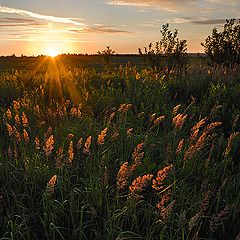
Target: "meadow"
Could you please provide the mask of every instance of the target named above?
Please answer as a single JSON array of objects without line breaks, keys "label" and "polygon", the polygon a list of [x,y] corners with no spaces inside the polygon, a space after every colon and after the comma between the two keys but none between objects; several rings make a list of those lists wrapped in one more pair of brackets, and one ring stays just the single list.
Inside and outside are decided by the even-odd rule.
[{"label": "meadow", "polygon": [[194,59],[188,63],[182,74],[172,71],[167,73],[162,69],[151,67],[138,60],[132,63],[114,63],[106,65],[97,64],[89,56],[86,65],[79,62],[73,57],[7,58],[1,58],[0,81],[0,239],[115,239],[120,240],[131,239],[162,240],[169,239],[240,239],[240,191],[240,124],[240,65],[225,66],[213,64],[204,59]]}]

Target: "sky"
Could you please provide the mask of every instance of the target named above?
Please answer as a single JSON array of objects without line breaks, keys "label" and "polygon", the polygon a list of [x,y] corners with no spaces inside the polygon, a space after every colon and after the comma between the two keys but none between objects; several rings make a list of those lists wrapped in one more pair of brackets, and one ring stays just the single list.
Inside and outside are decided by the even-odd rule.
[{"label": "sky", "polygon": [[151,42],[155,43],[161,39],[161,35],[160,31],[163,24],[169,23],[171,30],[179,29],[179,39],[187,39],[188,52],[204,52],[204,48],[199,44],[204,41],[207,36],[211,34],[213,28],[217,27],[220,31],[227,18],[239,18],[240,6],[240,0],[0,0],[0,55],[35,55],[57,53],[85,53],[94,54],[105,49],[108,45],[117,53],[138,53],[138,48],[143,48]]}]

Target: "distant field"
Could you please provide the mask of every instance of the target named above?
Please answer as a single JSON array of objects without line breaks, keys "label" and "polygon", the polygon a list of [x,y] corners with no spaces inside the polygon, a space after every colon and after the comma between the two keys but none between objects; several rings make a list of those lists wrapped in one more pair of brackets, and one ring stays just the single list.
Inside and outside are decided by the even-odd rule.
[{"label": "distant field", "polygon": [[[0,71],[8,71],[14,69],[23,70],[21,71],[28,70],[33,70],[38,64],[44,60],[42,59],[49,58],[44,56],[34,57],[9,57],[0,57]],[[97,55],[81,55],[77,56],[69,55],[63,55],[58,57],[64,64],[76,67],[84,66],[85,67],[94,67],[99,68],[103,65],[101,56]],[[111,57],[111,62],[117,65],[117,66],[121,65],[125,65],[129,63],[132,65],[136,65],[140,66],[145,63],[144,56],[136,55],[115,55]],[[189,54],[189,58],[194,61],[205,58],[205,55],[203,54],[200,55],[201,59],[197,54]]]}]

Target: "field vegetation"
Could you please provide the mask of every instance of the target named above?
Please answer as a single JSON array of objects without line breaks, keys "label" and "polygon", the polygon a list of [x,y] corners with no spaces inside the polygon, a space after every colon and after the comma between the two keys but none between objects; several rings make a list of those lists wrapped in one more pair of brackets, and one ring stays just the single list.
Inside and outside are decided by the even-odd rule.
[{"label": "field vegetation", "polygon": [[[240,66],[236,63],[220,65],[207,59],[198,58],[186,61],[184,53],[184,69],[181,64],[151,66],[147,60],[141,64],[114,64],[104,51],[98,53],[105,61],[101,67],[73,65],[74,57],[43,57],[31,60],[22,58],[14,58],[15,64],[0,74],[0,234],[1,240],[14,239],[138,239],[240,239],[239,219],[240,215],[240,150]],[[21,61],[28,61],[35,64],[27,67],[23,71]],[[180,53],[185,52],[184,41]],[[106,48],[113,53],[110,47]]]}]

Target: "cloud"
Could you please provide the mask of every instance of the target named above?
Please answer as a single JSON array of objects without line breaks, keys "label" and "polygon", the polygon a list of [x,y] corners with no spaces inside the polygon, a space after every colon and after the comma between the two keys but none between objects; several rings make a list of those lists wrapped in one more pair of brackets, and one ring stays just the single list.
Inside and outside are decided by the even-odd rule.
[{"label": "cloud", "polygon": [[211,19],[204,17],[182,17],[180,18],[175,18],[170,21],[172,23],[180,24],[185,23],[189,23],[199,25],[217,25],[221,24],[222,25],[226,23],[226,19],[225,18],[215,19]]},{"label": "cloud", "polygon": [[222,24],[226,23],[226,19],[210,19],[206,20],[197,20],[189,22],[191,23],[199,25],[211,25]]},{"label": "cloud", "polygon": [[16,18],[0,18],[0,27],[13,27],[30,26],[42,26],[46,25],[46,23],[39,21],[37,21],[32,19]]},{"label": "cloud", "polygon": [[3,6],[0,5],[0,13],[7,13],[14,14],[18,14],[22,16],[27,16],[32,18],[44,20],[52,22],[60,23],[71,24],[79,26],[83,26],[84,24],[80,22],[75,20],[75,19],[63,17],[58,17],[46,15],[36,13],[20,9],[12,8],[7,7]]},{"label": "cloud", "polygon": [[70,32],[82,34],[88,33],[103,34],[112,34],[129,33],[133,33],[131,32],[120,29],[116,29],[115,27],[101,25],[97,25],[95,26],[87,27],[80,29],[69,29]]},{"label": "cloud", "polygon": [[182,1],[176,0],[112,0],[107,2],[109,5],[126,6],[146,7],[157,7],[165,10],[172,11],[176,11],[181,8],[183,8],[183,5],[186,3],[190,3],[195,1],[191,0],[180,0]]},{"label": "cloud", "polygon": [[185,12],[193,11],[197,13],[201,11],[207,13],[215,13],[220,11],[228,10],[235,11],[239,10],[240,6],[239,0],[106,0],[108,5],[125,6],[135,6],[140,8],[141,7],[152,7],[164,10],[178,12],[180,11]]}]

